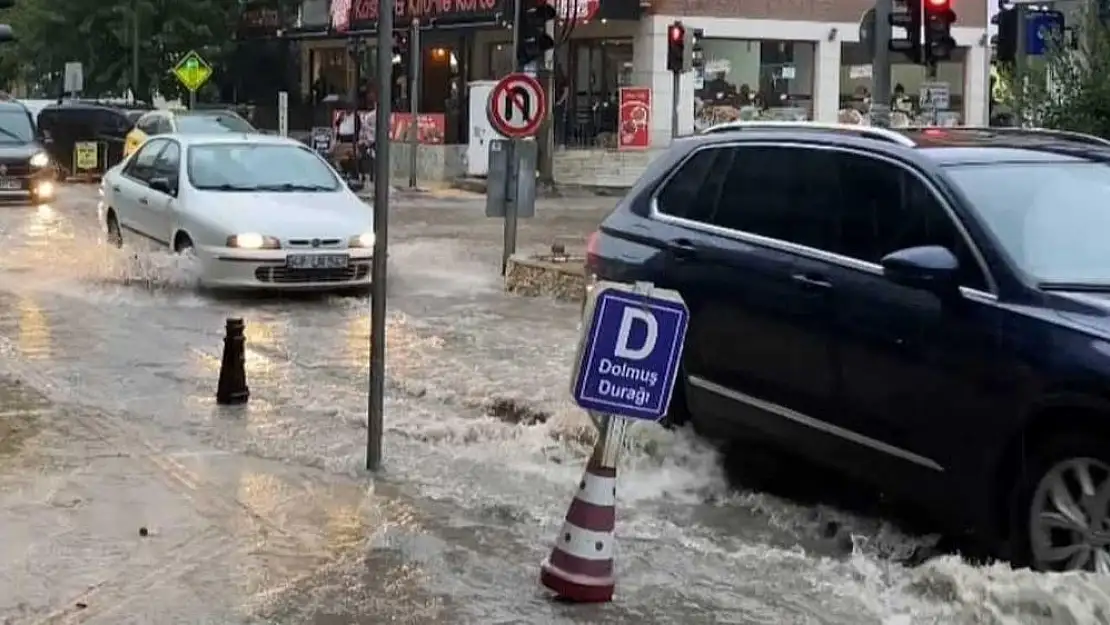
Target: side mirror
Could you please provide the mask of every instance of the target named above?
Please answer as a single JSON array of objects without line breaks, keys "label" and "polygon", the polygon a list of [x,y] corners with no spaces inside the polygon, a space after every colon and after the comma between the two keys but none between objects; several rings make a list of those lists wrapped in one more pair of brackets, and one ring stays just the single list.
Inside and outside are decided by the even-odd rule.
[{"label": "side mirror", "polygon": [[929,291],[942,296],[947,296],[958,292],[959,286],[958,274],[959,262],[952,252],[941,246],[920,246],[895,251],[882,258],[880,262],[885,277],[892,282],[905,286]]},{"label": "side mirror", "polygon": [[361,180],[357,179],[348,179],[347,184],[348,188],[356,193],[364,190],[365,186]]},{"label": "side mirror", "polygon": [[153,177],[148,181],[148,186],[152,189],[168,195],[176,195],[176,188],[172,181],[166,177]]}]

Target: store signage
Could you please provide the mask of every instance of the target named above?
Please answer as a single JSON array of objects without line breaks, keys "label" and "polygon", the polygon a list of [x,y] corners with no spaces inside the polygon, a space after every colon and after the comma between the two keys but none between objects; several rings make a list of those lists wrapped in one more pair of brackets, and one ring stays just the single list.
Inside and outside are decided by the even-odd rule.
[{"label": "store signage", "polygon": [[[422,23],[433,25],[437,23],[494,22],[509,15],[505,7],[509,5],[508,0],[398,0],[395,5],[394,20],[396,25],[409,24],[414,17],[420,19]],[[378,18],[378,0],[353,0],[352,29],[374,29]]]}]

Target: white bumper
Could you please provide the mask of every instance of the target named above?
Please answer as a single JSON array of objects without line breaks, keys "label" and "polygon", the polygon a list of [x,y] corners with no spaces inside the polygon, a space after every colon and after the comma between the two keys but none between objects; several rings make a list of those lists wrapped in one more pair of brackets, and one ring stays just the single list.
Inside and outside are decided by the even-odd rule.
[{"label": "white bumper", "polygon": [[[195,250],[201,266],[201,284],[208,287],[242,289],[309,290],[339,289],[370,285],[372,250],[360,248],[308,250],[246,250],[235,248],[204,246]],[[312,269],[298,269],[287,266],[287,258],[290,254],[305,255],[345,255],[349,258],[346,268]]]}]

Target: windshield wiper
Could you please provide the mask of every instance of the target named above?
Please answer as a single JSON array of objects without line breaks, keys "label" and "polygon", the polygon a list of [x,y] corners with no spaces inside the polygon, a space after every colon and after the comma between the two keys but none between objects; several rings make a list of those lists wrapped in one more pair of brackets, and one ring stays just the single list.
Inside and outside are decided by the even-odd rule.
[{"label": "windshield wiper", "polygon": [[1067,291],[1094,292],[1110,292],[1110,283],[1078,282],[1044,281],[1037,284],[1039,288],[1044,290]]},{"label": "windshield wiper", "polygon": [[226,183],[215,185],[198,186],[197,188],[203,190],[237,191],[253,191],[262,189],[263,188],[255,185],[246,185]]},{"label": "windshield wiper", "polygon": [[320,185],[304,184],[282,183],[283,184],[265,185],[260,185],[254,188],[259,190],[276,191],[328,191],[335,190],[331,187]]},{"label": "windshield wiper", "polygon": [[0,127],[0,133],[10,138],[16,142],[21,143],[26,143],[28,142],[18,135],[4,128]]}]

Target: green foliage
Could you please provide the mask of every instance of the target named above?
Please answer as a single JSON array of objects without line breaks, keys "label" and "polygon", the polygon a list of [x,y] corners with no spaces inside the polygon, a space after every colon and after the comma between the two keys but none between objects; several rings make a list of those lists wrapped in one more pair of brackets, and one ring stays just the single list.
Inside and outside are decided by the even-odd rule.
[{"label": "green foliage", "polygon": [[[18,0],[15,8],[4,12],[16,33],[17,42],[0,47],[0,81],[22,80],[52,96],[58,94],[64,64],[69,60],[83,63],[85,94],[89,96],[121,95],[132,85],[132,21],[137,17],[139,46],[137,97],[149,101],[151,93],[156,92],[169,99],[186,95],[169,71],[183,54],[195,49],[218,71],[234,46],[234,33],[242,6],[239,0]],[[268,0],[267,4],[295,5],[294,0]]]},{"label": "green foliage", "polygon": [[1078,50],[1062,49],[1050,49],[1043,59],[1032,59],[1029,64],[1028,78],[1023,87],[1015,83],[1011,68],[1002,73],[1010,105],[1024,117],[1030,125],[1087,133],[1110,138],[1110,36],[1110,30],[1091,14],[1084,18],[1080,28],[1080,45]]}]

